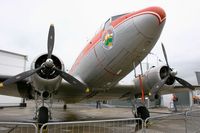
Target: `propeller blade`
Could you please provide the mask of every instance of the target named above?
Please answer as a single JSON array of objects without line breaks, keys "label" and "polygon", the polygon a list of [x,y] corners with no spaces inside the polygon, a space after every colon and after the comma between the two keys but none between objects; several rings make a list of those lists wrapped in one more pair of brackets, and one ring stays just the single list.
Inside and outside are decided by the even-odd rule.
[{"label": "propeller blade", "polygon": [[49,29],[48,40],[48,45],[47,43],[48,47],[47,45],[48,49],[48,59],[52,58],[51,57],[54,46],[54,39],[55,35],[54,26],[55,25],[51,24]]},{"label": "propeller blade", "polygon": [[185,87],[190,88],[188,89],[194,90],[195,89],[191,84],[184,80],[180,78],[176,77],[175,78],[176,80]]},{"label": "propeller blade", "polygon": [[167,66],[169,67],[168,60],[165,48],[163,44],[164,43],[161,43],[163,52]]},{"label": "propeller blade", "polygon": [[9,85],[10,84],[15,83],[24,79],[32,75],[38,71],[42,69],[42,66],[36,69],[23,72],[19,74],[8,79],[3,82],[3,86]]},{"label": "propeller blade", "polygon": [[68,82],[74,87],[78,89],[88,91],[88,87],[75,78],[69,74],[65,72],[58,69],[59,68],[54,68],[60,75],[62,78]]},{"label": "propeller blade", "polygon": [[166,82],[169,77],[169,75],[163,79],[155,84],[152,88],[151,91],[151,95],[154,96],[156,95],[154,94],[157,94],[160,89]]}]

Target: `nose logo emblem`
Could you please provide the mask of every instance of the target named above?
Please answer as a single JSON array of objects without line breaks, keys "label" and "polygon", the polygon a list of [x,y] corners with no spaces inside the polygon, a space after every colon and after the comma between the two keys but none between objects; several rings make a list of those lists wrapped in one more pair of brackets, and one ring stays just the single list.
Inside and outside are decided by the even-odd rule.
[{"label": "nose logo emblem", "polygon": [[104,31],[102,38],[103,47],[106,49],[111,49],[113,46],[113,38],[114,36],[113,31],[110,27],[110,29]]}]

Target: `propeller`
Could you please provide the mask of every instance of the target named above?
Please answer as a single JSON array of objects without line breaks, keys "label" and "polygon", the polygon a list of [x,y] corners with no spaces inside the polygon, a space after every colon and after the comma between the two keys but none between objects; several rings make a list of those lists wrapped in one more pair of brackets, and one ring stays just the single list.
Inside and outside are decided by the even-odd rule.
[{"label": "propeller", "polygon": [[51,59],[52,51],[53,53],[54,43],[54,36],[55,38],[54,26],[55,25],[51,24],[49,30],[48,39],[48,43],[47,47],[48,51],[48,59]]},{"label": "propeller", "polygon": [[89,88],[78,80],[69,74],[63,71],[62,71],[55,67],[54,69],[57,71],[62,78],[70,83],[73,87],[78,88],[87,92],[89,91]]},{"label": "propeller", "polygon": [[169,65],[167,56],[165,48],[163,44],[164,43],[161,43],[162,49],[166,63],[168,67],[169,68],[170,68]]},{"label": "propeller", "polygon": [[2,81],[3,86],[7,86],[8,85],[22,80],[32,75],[42,69],[42,66],[40,66],[40,67],[36,69],[23,72],[19,74],[8,79],[3,82]]},{"label": "propeller", "polygon": [[195,89],[190,83],[178,77],[176,77],[176,75],[177,73],[173,71],[173,69],[169,67],[169,65],[166,52],[165,48],[163,44],[164,43],[161,43],[162,47],[162,49],[166,63],[166,64],[168,68],[168,73],[167,73],[165,78],[164,78],[160,81],[158,82],[152,87],[151,92],[150,91],[152,97],[153,97],[157,94],[158,94],[159,91],[163,86],[169,79],[170,78],[174,79],[175,80],[185,87],[190,89],[193,90]]},{"label": "propeller", "polygon": [[39,67],[35,69],[23,72],[4,81],[5,82],[0,83],[0,87],[7,86],[7,85],[15,83],[24,79],[31,76],[32,75],[36,73],[41,70],[48,75],[50,71],[55,70],[62,78],[68,82],[75,88],[81,90],[85,90],[83,91],[88,92],[90,91],[88,87],[84,84],[82,83],[74,77],[67,73],[63,71],[62,71],[55,66],[53,60],[51,58],[54,46],[55,32],[54,26],[55,25],[51,24],[49,29],[47,45],[47,56],[48,54],[46,61]]}]

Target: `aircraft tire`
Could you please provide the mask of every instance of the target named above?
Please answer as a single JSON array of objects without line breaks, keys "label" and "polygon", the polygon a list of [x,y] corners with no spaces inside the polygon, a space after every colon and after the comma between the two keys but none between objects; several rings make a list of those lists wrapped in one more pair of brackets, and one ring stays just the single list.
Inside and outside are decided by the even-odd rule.
[{"label": "aircraft tire", "polygon": [[47,123],[48,121],[48,108],[44,106],[42,106],[41,108],[40,106],[38,117],[38,123],[43,124]]},{"label": "aircraft tire", "polygon": [[[135,118],[141,118],[144,122],[149,116],[150,118],[150,115],[148,110],[145,106],[141,106],[137,108],[137,114],[135,114]],[[143,123],[139,120],[135,121],[138,122],[136,123],[140,125]]]},{"label": "aircraft tire", "polygon": [[63,109],[66,110],[67,108],[67,104],[64,104]]}]

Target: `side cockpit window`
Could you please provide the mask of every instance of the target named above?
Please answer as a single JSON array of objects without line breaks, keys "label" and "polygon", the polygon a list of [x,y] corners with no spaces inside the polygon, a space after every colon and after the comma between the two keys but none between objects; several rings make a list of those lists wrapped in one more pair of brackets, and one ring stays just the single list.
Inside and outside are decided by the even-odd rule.
[{"label": "side cockpit window", "polygon": [[110,25],[111,21],[111,18],[109,18],[104,24],[104,25],[103,29],[107,29]]},{"label": "side cockpit window", "polygon": [[103,30],[109,27],[110,25],[110,19],[111,21],[110,17],[106,22],[102,24],[95,34],[95,36],[98,32],[99,34],[99,31]]}]

